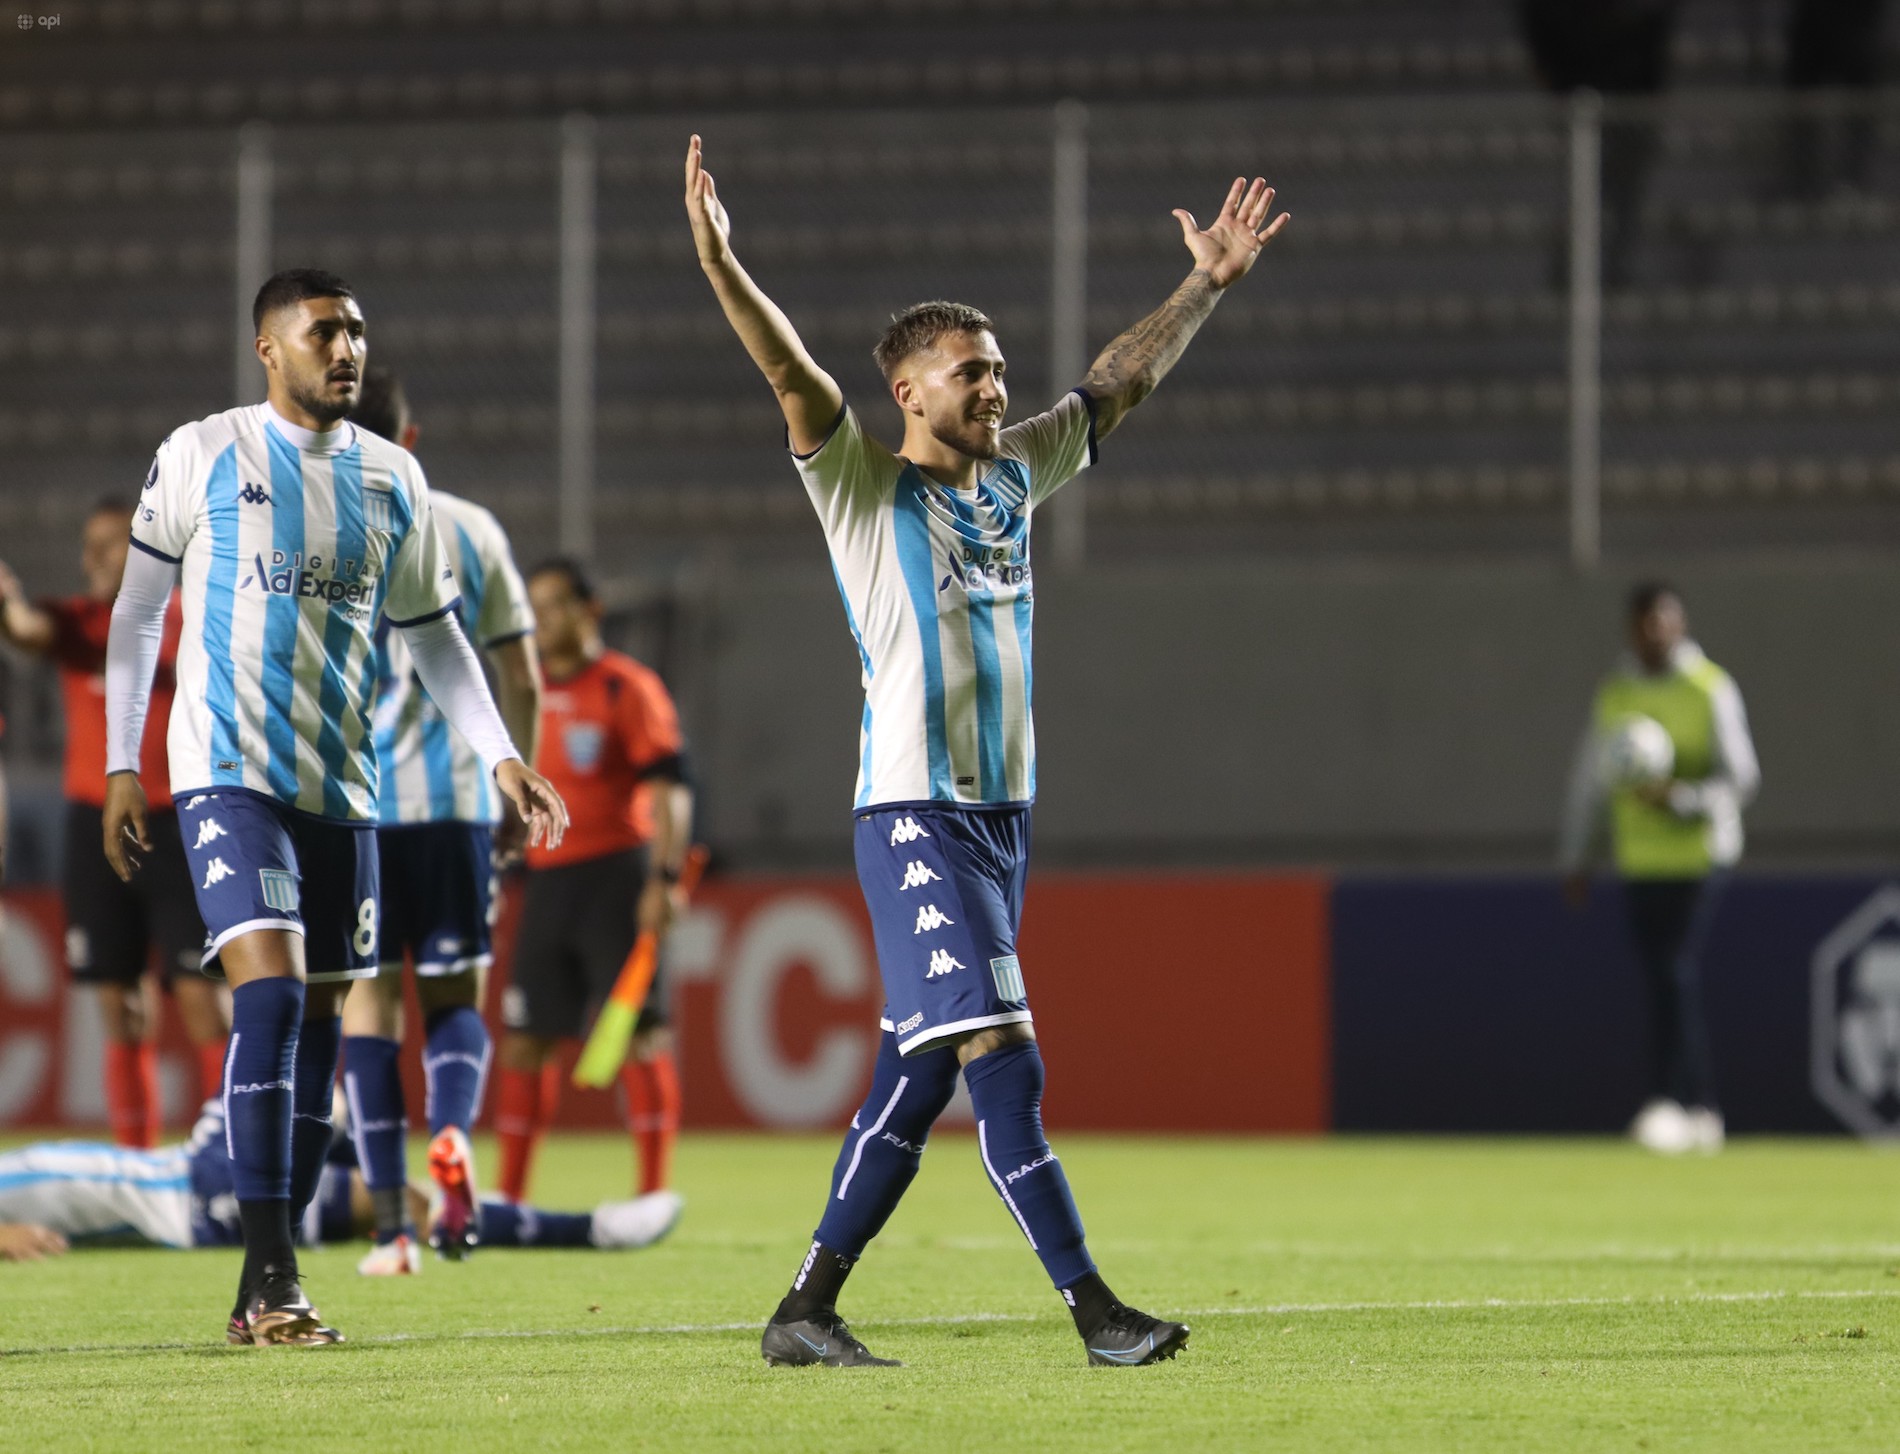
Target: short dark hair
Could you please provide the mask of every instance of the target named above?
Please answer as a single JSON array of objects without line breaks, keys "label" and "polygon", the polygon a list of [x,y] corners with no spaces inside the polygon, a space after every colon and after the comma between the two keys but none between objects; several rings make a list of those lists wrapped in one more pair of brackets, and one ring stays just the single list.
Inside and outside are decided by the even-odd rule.
[{"label": "short dark hair", "polygon": [[1628,598],[1628,613],[1631,620],[1639,620],[1650,613],[1664,599],[1673,599],[1680,604],[1682,599],[1679,591],[1668,580],[1652,579],[1637,584],[1631,591]]},{"label": "short dark hair", "polygon": [[349,415],[350,421],[361,428],[391,441],[401,443],[398,438],[403,414],[407,411],[406,395],[401,381],[391,369],[378,365],[368,365],[363,373],[358,402]]},{"label": "short dark hair", "polygon": [[987,315],[970,305],[943,300],[932,300],[915,304],[894,315],[873,351],[874,359],[887,380],[892,379],[903,361],[913,354],[934,345],[938,338],[948,333],[994,332],[994,325]]},{"label": "short dark hair", "polygon": [[355,297],[353,291],[345,281],[336,275],[320,269],[298,268],[278,272],[266,281],[257,293],[252,310],[254,329],[261,333],[264,319],[278,309],[294,305],[307,299],[325,297]]},{"label": "short dark hair", "polygon": [[546,574],[557,574],[564,577],[576,598],[589,605],[598,602],[598,595],[584,567],[579,560],[571,556],[556,556],[544,560],[531,569],[527,576],[530,580]]}]

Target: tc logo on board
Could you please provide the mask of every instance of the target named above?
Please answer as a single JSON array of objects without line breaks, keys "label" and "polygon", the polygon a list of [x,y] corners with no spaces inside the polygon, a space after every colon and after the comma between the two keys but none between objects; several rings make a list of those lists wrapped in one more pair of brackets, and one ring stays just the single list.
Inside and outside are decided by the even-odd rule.
[{"label": "tc logo on board", "polygon": [[1812,962],[1811,1076],[1815,1094],[1849,1127],[1866,1138],[1900,1138],[1900,887],[1888,886],[1878,890],[1817,947]]}]

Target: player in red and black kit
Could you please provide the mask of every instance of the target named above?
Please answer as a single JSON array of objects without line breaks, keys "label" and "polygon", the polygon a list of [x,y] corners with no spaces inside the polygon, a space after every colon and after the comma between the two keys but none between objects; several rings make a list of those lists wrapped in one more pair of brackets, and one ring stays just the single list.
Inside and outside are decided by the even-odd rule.
[{"label": "player in red and black kit", "polygon": [[149,1148],[157,1144],[161,1116],[156,1068],[157,1009],[146,974],[150,952],[157,949],[159,982],[171,991],[199,1059],[200,1099],[219,1095],[229,1019],[222,988],[197,973],[205,938],[168,788],[166,733],[174,687],[172,673],[181,622],[176,595],[166,616],[161,658],[142,744],[141,776],[150,793],[152,847],[142,874],[126,884],[112,871],[101,848],[106,773],[105,654],[113,606],[127,558],[131,508],[111,499],[97,504],[83,528],[81,562],[88,589],[84,595],[30,602],[13,572],[0,563],[0,639],[51,660],[59,671],[65,715],[64,795],[68,803],[62,884],[67,925],[66,956],[73,978],[97,991],[105,1034],[106,1100],[114,1138],[122,1145]]},{"label": "player in red and black kit", "polygon": [[[610,990],[641,929],[664,934],[677,909],[679,872],[690,838],[693,802],[675,705],[657,675],[634,659],[603,646],[598,598],[578,562],[557,559],[535,569],[527,579],[545,681],[537,768],[555,784],[572,815],[559,849],[529,847],[526,895],[504,1002],[496,1128],[501,1148],[500,1192],[513,1201],[524,1199],[534,1149],[554,1116],[559,1090],[558,1042],[581,1034]],[[667,1015],[663,965],[640,1015],[622,1081],[639,1159],[639,1194],[665,1190],[679,1117],[680,1092]]]}]

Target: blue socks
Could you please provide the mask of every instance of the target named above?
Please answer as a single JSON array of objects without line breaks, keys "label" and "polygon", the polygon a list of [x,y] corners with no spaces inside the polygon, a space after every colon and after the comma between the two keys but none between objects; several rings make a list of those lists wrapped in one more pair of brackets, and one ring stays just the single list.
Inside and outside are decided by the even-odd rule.
[{"label": "blue socks", "polygon": [[334,1084],[341,1038],[341,1016],[328,1016],[303,1022],[295,1053],[290,1189],[291,1213],[294,1224],[315,1196],[333,1136],[332,1110]]},{"label": "blue socks", "polygon": [[854,1261],[885,1224],[918,1171],[929,1130],[954,1093],[958,1066],[953,1050],[931,1051],[907,1060],[898,1054],[895,1034],[882,1034],[871,1088],[845,1138],[835,1166],[825,1211],[814,1236],[829,1251]]},{"label": "blue socks", "polygon": [[492,1040],[479,1012],[471,1006],[452,1006],[428,1015],[423,1063],[427,1089],[426,1113],[432,1137],[451,1125],[469,1133],[477,1116],[491,1053]]},{"label": "blue socks", "polygon": [[1044,1135],[1040,1113],[1045,1071],[1038,1047],[1031,1043],[1009,1046],[972,1060],[963,1070],[977,1117],[980,1154],[990,1179],[1057,1288],[1066,1290],[1096,1270],[1086,1250],[1082,1224],[1063,1172]]},{"label": "blue socks", "polygon": [[344,1041],[346,1097],[350,1112],[352,1138],[365,1182],[372,1190],[403,1186],[406,1181],[405,1140],[407,1125],[400,1071],[400,1043],[376,1036],[351,1035]]},{"label": "blue socks", "polygon": [[542,1246],[574,1247],[591,1246],[593,1214],[543,1211],[530,1206],[497,1199],[485,1199],[481,1204],[481,1246],[486,1247],[519,1247]]},{"label": "blue socks", "polygon": [[306,991],[300,980],[259,979],[233,989],[232,1028],[227,1054],[224,1100],[235,1195],[238,1201],[288,1201],[291,1194],[292,1088]]}]

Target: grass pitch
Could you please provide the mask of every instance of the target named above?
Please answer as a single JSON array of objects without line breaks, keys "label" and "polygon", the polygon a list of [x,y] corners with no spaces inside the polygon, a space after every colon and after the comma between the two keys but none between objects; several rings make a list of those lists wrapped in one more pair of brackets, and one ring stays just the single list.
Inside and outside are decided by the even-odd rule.
[{"label": "grass pitch", "polygon": [[[1142,1370],[1088,1369],[1067,1316],[983,1175],[970,1137],[939,1133],[912,1192],[848,1289],[843,1310],[875,1350],[907,1362],[896,1370],[767,1370],[757,1356],[758,1328],[782,1291],[814,1224],[833,1141],[689,1136],[679,1158],[688,1216],[670,1241],[644,1253],[489,1250],[464,1267],[431,1262],[419,1280],[359,1279],[352,1246],[305,1254],[308,1289],[350,1343],[318,1351],[227,1349],[220,1341],[236,1253],[84,1250],[49,1265],[0,1266],[0,1447],[41,1449],[277,1446],[493,1449],[1092,1449],[1866,1451],[1900,1445],[1900,1161],[1845,1142],[1741,1142],[1721,1158],[1663,1161],[1605,1142],[1129,1140],[1057,1137],[1106,1277],[1131,1302],[1192,1321],[1193,1343],[1177,1362]],[[624,1139],[570,1137],[546,1148],[535,1199],[562,1208],[624,1194],[630,1153]]]}]

